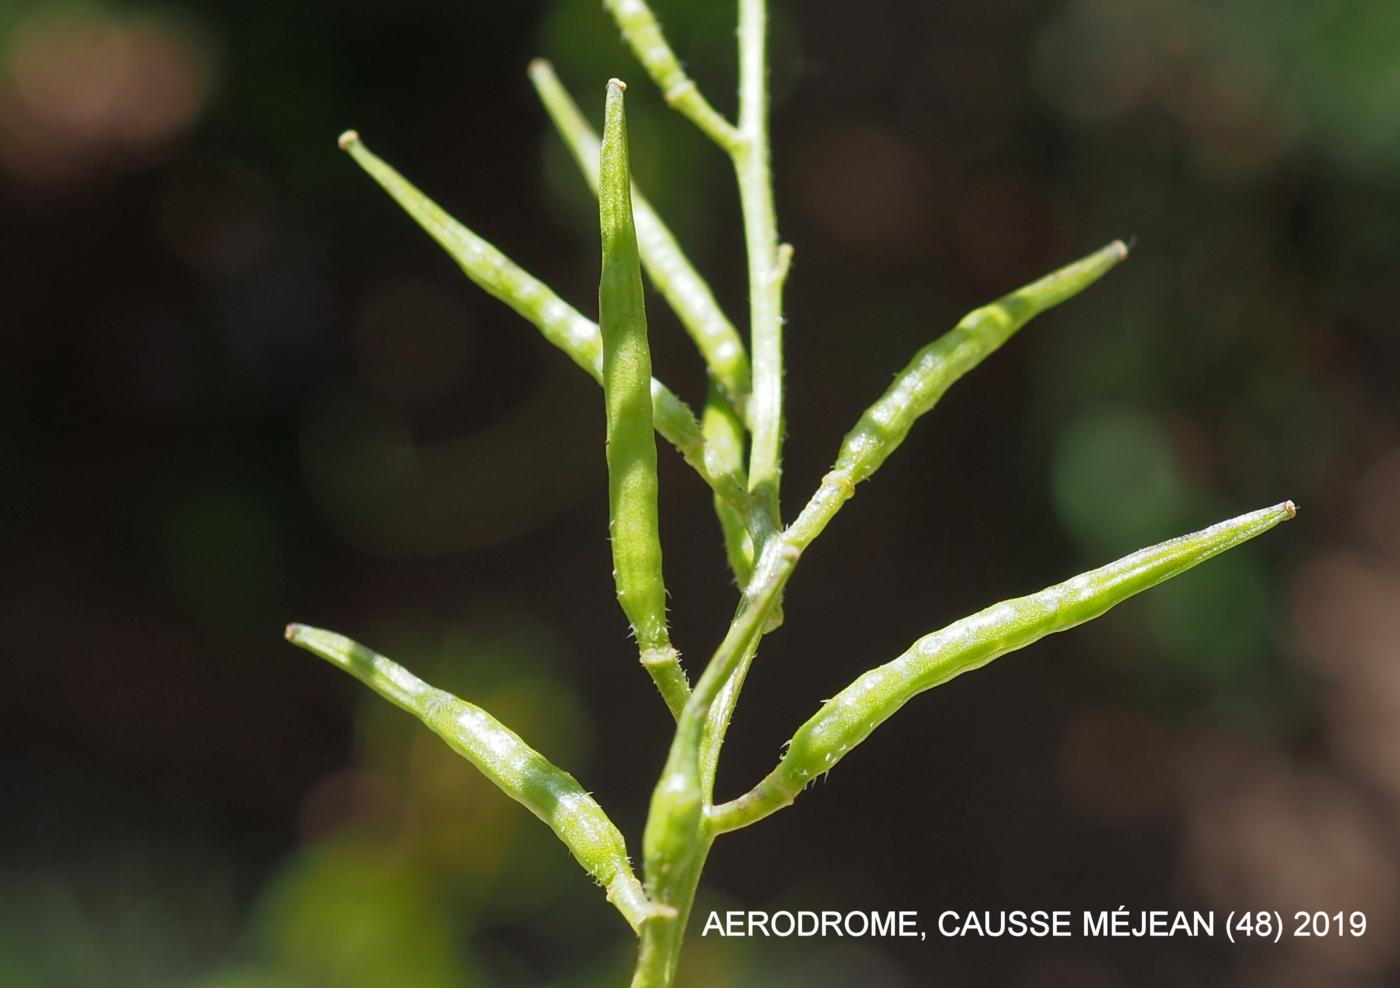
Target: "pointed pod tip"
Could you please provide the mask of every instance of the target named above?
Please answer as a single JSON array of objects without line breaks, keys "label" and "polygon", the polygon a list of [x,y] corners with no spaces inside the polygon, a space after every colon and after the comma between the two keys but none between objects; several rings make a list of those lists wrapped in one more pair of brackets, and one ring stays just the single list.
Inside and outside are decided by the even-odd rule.
[{"label": "pointed pod tip", "polygon": [[357,130],[352,129],[348,129],[341,134],[337,141],[339,148],[343,151],[347,151],[353,146],[360,142],[360,136]]},{"label": "pointed pod tip", "polygon": [[1108,247],[1115,252],[1120,261],[1127,258],[1131,249],[1131,242],[1120,239],[1115,239]]},{"label": "pointed pod tip", "polygon": [[287,641],[294,642],[298,639],[304,630],[305,626],[298,623],[292,623],[287,625],[284,632],[284,636]]},{"label": "pointed pod tip", "polygon": [[1287,519],[1290,520],[1296,517],[1298,509],[1294,501],[1290,500],[1286,500],[1281,506],[1287,516]]},{"label": "pointed pod tip", "polygon": [[538,57],[533,59],[528,63],[527,74],[532,77],[549,74],[554,70],[551,61],[547,59]]}]

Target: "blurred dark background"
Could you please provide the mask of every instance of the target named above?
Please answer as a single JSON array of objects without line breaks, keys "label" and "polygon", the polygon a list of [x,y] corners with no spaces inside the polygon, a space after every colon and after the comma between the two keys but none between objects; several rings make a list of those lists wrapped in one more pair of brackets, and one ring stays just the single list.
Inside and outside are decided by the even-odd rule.
[{"label": "blurred dark background", "polygon": [[[597,2],[0,3],[0,358],[5,685],[0,690],[0,985],[240,988],[621,984],[631,958],[628,932],[550,834],[404,716],[280,638],[289,619],[341,629],[491,710],[589,785],[636,845],[668,718],[637,664],[610,586],[599,392],[527,325],[476,289],[334,146],[347,125],[453,212],[592,314],[598,273],[594,207],[526,83],[527,59],[544,54],[595,118],[607,76],[628,77],[635,170],[736,319],[744,314],[742,244],[728,163],[658,100]],[[740,706],[719,789],[733,796],[769,769],[790,730],[852,677],[953,618],[1183,531],[1291,496],[1300,520],[1107,616],[919,699],[787,813],[718,845],[698,908],[920,909],[929,929],[942,908],[1365,910],[1368,935],[1234,947],[1217,940],[691,942],[686,985],[1378,985],[1400,978],[1400,437],[1397,249],[1400,238],[1400,5],[1379,0],[952,0],[774,4],[775,164],[782,235],[798,247],[789,291],[787,513],[812,489],[848,426],[914,351],[974,306],[1121,235],[1139,238],[1131,263],[1032,327],[951,392],[807,556]],[[705,489],[663,449],[663,529],[676,638],[695,670],[717,641],[733,602]],[[733,110],[733,4],[656,0],[671,38],[717,106]],[[658,373],[698,405],[704,374],[673,318],[652,300]]]}]

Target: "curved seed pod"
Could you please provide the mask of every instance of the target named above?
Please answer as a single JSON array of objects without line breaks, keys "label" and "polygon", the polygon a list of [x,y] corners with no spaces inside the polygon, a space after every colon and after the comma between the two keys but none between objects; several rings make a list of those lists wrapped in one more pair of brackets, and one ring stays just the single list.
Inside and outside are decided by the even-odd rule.
[{"label": "curved seed pod", "polygon": [[549,288],[513,262],[510,258],[452,217],[393,168],[368,149],[356,131],[346,131],[338,144],[454,259],[472,281],[536,326],[550,343],[564,351],[576,364],[597,379],[601,378],[602,346],[597,326],[558,297]]},{"label": "curved seed pod", "polygon": [[286,629],[287,640],[345,670],[394,704],[411,713],[481,771],[496,786],[550,827],[589,874],[607,890],[607,896],[635,930],[657,910],[647,899],[629,864],[624,838],[598,804],[569,773],[559,769],[483,709],[429,685],[394,662],[339,634],[294,623]]},{"label": "curved seed pod", "polygon": [[1117,240],[1098,251],[966,315],[955,328],[919,351],[877,402],[867,409],[844,439],[835,464],[788,533],[798,545],[807,546],[854,493],[855,485],[868,478],[905,439],[914,423],[937,403],[951,385],[985,359],[1035,316],[1067,300],[1094,283],[1127,256],[1127,246]]},{"label": "curved seed pod", "polygon": [[666,40],[652,11],[644,0],[604,0],[604,5],[613,16],[629,46],[662,93],[668,104],[688,118],[703,132],[722,147],[731,152],[742,146],[743,140],[736,128],[712,107],[686,73]]},{"label": "curved seed pod", "polygon": [[[718,383],[732,407],[742,413],[749,399],[750,371],[747,353],[737,330],[719,306],[709,285],[698,273],[669,230],[633,182],[631,192],[634,221],[642,262],[651,280],[675,312],[704,357],[712,379]],[[541,100],[595,195],[599,184],[600,141],[559,80],[549,62],[537,59],[530,64],[529,75]]]},{"label": "curved seed pod", "polygon": [[632,213],[623,83],[615,79],[608,82],[605,130],[601,150],[599,194],[602,253],[602,270],[599,293],[599,322],[603,343],[603,381],[606,409],[611,541],[617,597],[634,631],[645,665],[675,716],[679,716],[690,690],[667,630],[666,599],[659,528],[657,462],[650,395],[651,365],[640,263]]},{"label": "curved seed pod", "polygon": [[1115,562],[1029,596],[1004,601],[918,640],[901,656],[860,676],[797,730],[777,768],[751,792],[712,811],[711,821],[718,832],[745,826],[787,805],[812,779],[830,769],[914,696],[1051,634],[1096,618],[1123,600],[1171,578],[1294,517],[1296,510],[1292,502],[1284,502],[1133,553]]},{"label": "curved seed pod", "polygon": [[[356,131],[348,131],[340,137],[340,145],[461,267],[472,281],[535,325],[543,336],[601,384],[603,374],[603,349],[599,328],[509,258],[450,215],[365,146]],[[693,411],[660,381],[650,381],[655,429],[673,445],[713,490],[741,511],[748,511],[751,501],[743,475],[724,472],[718,460],[707,451],[701,429]]]}]

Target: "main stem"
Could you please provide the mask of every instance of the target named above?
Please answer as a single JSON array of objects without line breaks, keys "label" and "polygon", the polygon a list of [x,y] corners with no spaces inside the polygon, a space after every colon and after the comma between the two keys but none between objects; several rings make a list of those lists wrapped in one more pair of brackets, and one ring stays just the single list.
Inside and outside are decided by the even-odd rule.
[{"label": "main stem", "polygon": [[774,517],[781,517],[778,508],[783,402],[782,310],[781,295],[783,278],[780,264],[771,172],[768,115],[769,106],[766,51],[767,15],[766,0],[739,0],[739,130],[742,142],[732,155],[737,175],[748,263],[753,382],[750,416],[753,434],[750,458],[749,487],[771,508]]},{"label": "main stem", "polygon": [[700,679],[679,722],[671,756],[675,758],[683,733],[693,728],[699,717],[706,723],[704,741],[693,753],[698,765],[705,815],[677,857],[689,861],[685,874],[673,877],[664,890],[657,887],[655,876],[648,874],[648,890],[664,910],[643,924],[638,960],[631,988],[672,988],[685,930],[703,868],[716,834],[708,818],[713,805],[713,784],[718,751],[733,705],[732,686],[751,660],[768,618],[805,548],[818,536],[849,494],[849,483],[829,475],[792,525],[770,538],[759,557],[734,622]]},{"label": "main stem", "polygon": [[[800,549],[785,536],[773,536],[758,562],[735,619],[695,687],[680,718],[662,779],[653,797],[646,832],[647,892],[661,909],[642,925],[640,953],[631,988],[671,988],[687,922],[703,867],[714,837],[708,818],[713,801],[714,712],[726,685],[752,654],[775,605],[800,556]],[[698,805],[701,810],[692,821],[683,808]],[[671,788],[670,781],[683,780],[682,792]],[[651,852],[664,847],[666,854],[658,858]]]},{"label": "main stem", "polygon": [[669,988],[673,986],[686,928],[703,868],[713,841],[713,833],[707,824],[700,836],[693,863],[678,891],[679,901],[673,907],[677,912],[658,915],[644,922],[641,928],[638,958],[630,988]]},{"label": "main stem", "polygon": [[[714,758],[732,707],[732,697],[720,695],[749,659],[798,555],[778,536],[783,404],[782,291],[786,273],[778,243],[769,149],[766,0],[739,0],[739,142],[731,149],[738,182],[748,264],[753,387],[749,411],[752,435],[748,488],[773,519],[755,533],[756,570],[746,590],[740,612],[691,697],[679,722],[667,774],[683,749],[689,776],[699,782],[704,811],[674,858],[684,872],[661,879],[648,873],[648,889],[664,910],[643,924],[632,988],[672,988],[687,922],[714,835],[705,817],[712,802]],[[707,743],[687,743],[682,737],[699,725],[704,725]],[[649,831],[659,810],[654,799]]]},{"label": "main stem", "polygon": [[[752,363],[752,395],[749,408],[751,431],[749,490],[755,500],[749,523],[756,564],[781,534],[780,486],[784,396],[782,334],[782,296],[791,255],[791,246],[778,244],[770,157],[769,108],[766,48],[767,22],[766,0],[739,0],[739,131],[742,141],[732,153],[737,176],[748,258]],[[710,788],[713,784],[719,752],[758,641],[754,642],[729,678],[710,712],[702,767]],[[772,627],[781,623],[781,606],[775,607]]]}]

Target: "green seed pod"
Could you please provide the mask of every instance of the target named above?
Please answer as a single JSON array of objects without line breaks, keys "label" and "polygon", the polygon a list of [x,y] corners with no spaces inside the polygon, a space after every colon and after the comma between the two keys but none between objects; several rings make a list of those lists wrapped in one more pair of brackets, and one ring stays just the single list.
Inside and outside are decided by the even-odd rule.
[{"label": "green seed pod", "polygon": [[356,131],[348,131],[340,137],[340,146],[454,259],[471,280],[489,294],[505,303],[540,330],[545,338],[596,379],[601,377],[602,347],[597,326],[558,297],[555,293],[484,239],[452,217],[393,168],[368,149]]},{"label": "green seed pod", "polygon": [[932,408],[952,384],[993,352],[1034,316],[1070,298],[1085,289],[1127,256],[1125,244],[1117,241],[1100,250],[965,316],[954,329],[919,351],[883,396],[862,415],[855,428],[845,438],[834,468],[847,473],[852,484],[865,480],[905,438],[915,421]]},{"label": "green seed pod", "polygon": [[[348,131],[340,137],[340,145],[461,267],[472,281],[534,324],[551,344],[559,348],[600,384],[603,377],[603,348],[599,328],[488,242],[459,222],[366,147],[356,131]],[[742,513],[749,512],[752,501],[742,472],[726,472],[721,462],[708,451],[695,413],[663,383],[653,380],[649,383],[655,429],[672,444],[713,490]]]},{"label": "green seed pod", "polygon": [[603,381],[606,409],[611,541],[617,597],[633,629],[642,654],[642,660],[675,715],[679,716],[689,689],[669,637],[659,527],[657,463],[652,421],[651,368],[640,261],[632,213],[623,83],[614,79],[608,83],[604,135],[601,150],[599,185],[602,267],[599,294],[599,322],[603,343]]},{"label": "green seed pod", "polygon": [[[676,314],[704,357],[712,380],[718,383],[731,407],[742,414],[747,405],[751,381],[748,355],[736,328],[722,311],[712,291],[680,247],[673,234],[634,184],[630,187],[634,220],[641,259],[648,276]],[[536,60],[530,64],[529,75],[544,106],[595,194],[599,185],[600,141],[546,60]]]},{"label": "green seed pod", "polygon": [[570,774],[557,767],[481,708],[433,687],[390,660],[339,634],[294,623],[286,629],[287,640],[345,670],[394,704],[420,719],[508,796],[521,804],[553,830],[587,872],[607,890],[607,896],[636,930],[655,911],[631,869],[623,837],[599,805]]},{"label": "green seed pod", "polygon": [[1125,599],[1169,579],[1292,518],[1296,510],[1291,501],[1216,524],[1204,530],[1146,548],[1117,561],[1031,595],[999,603],[922,638],[901,656],[864,674],[827,703],[795,733],[777,768],[752,792],[712,811],[712,823],[719,832],[747,825],[789,804],[813,778],[825,773],[914,696],[1045,637],[1098,617]]},{"label": "green seed pod", "polygon": [[878,401],[867,409],[844,439],[835,463],[789,532],[796,545],[807,546],[854,493],[855,485],[867,479],[905,439],[916,420],[929,411],[954,383],[995,351],[1033,317],[1071,298],[1098,280],[1127,256],[1127,247],[1120,240],[966,315],[956,327],[919,351]]}]

